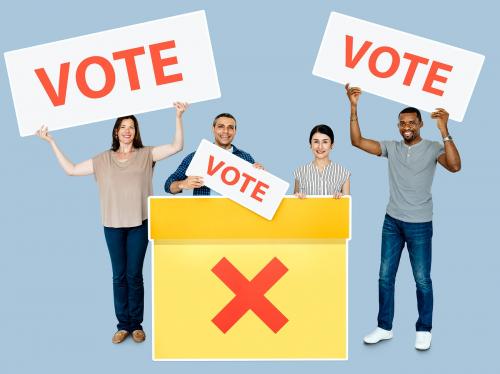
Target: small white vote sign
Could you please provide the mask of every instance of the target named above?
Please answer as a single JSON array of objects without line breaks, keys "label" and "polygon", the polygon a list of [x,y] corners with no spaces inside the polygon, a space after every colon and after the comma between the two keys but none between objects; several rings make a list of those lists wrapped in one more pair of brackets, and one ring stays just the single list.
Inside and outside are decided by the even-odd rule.
[{"label": "small white vote sign", "polygon": [[217,146],[204,139],[203,138],[186,172],[187,176],[203,176],[204,185],[262,216],[269,220],[272,219],[288,188],[288,183],[264,170],[257,169],[248,162]]}]

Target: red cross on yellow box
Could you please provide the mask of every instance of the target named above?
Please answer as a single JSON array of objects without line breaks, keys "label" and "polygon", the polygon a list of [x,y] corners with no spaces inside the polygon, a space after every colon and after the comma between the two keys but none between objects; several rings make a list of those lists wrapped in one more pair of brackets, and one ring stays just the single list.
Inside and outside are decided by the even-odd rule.
[{"label": "red cross on yellow box", "polygon": [[277,258],[273,258],[250,282],[224,257],[212,270],[236,295],[212,320],[222,332],[226,333],[248,310],[252,310],[270,329],[276,333],[289,321],[264,295],[275,283],[281,276],[285,274],[288,270]]},{"label": "red cross on yellow box", "polygon": [[152,258],[153,274],[153,360],[290,359],[347,359],[347,242],[350,237],[350,198],[311,197],[303,200],[292,197],[284,199],[272,222],[223,197],[151,197],[150,202],[150,237],[153,242]]}]

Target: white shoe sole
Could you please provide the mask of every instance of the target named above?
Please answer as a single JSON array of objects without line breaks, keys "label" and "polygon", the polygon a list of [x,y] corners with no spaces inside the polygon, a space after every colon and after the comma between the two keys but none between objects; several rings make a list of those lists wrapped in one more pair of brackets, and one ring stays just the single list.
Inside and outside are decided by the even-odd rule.
[{"label": "white shoe sole", "polygon": [[415,349],[419,351],[426,351],[430,349],[431,347],[431,345],[427,346],[429,347],[419,347],[415,346]]},{"label": "white shoe sole", "polygon": [[365,338],[363,340],[365,344],[367,344],[371,345],[376,344],[382,341],[389,340],[393,338],[393,335],[390,335],[390,336],[382,338],[378,339],[380,340],[374,341],[366,341]]}]

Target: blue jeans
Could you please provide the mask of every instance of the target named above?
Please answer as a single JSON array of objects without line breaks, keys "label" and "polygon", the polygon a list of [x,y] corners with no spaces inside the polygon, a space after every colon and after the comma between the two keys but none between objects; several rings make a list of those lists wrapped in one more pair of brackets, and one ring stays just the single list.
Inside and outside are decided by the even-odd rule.
[{"label": "blue jeans", "polygon": [[419,317],[416,323],[416,331],[431,331],[432,327],[433,293],[430,275],[431,268],[432,238],[433,231],[432,222],[416,223],[409,223],[398,220],[386,214],[382,232],[381,259],[379,278],[379,304],[378,327],[391,331],[394,314],[394,303],[395,281],[402,251],[406,243],[416,285],[417,304]]},{"label": "blue jeans", "polygon": [[113,289],[115,313],[118,320],[117,330],[125,330],[131,332],[142,328],[141,324],[143,320],[144,306],[144,291],[142,269],[146,251],[148,244],[148,227],[147,220],[144,220],[141,226],[134,227],[118,228],[104,227],[104,232],[111,260],[113,276]]}]

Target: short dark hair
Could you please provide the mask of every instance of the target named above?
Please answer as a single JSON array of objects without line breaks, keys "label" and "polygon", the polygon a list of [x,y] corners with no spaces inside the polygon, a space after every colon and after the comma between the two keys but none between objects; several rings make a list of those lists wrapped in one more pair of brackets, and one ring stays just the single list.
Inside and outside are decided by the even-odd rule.
[{"label": "short dark hair", "polygon": [[121,117],[116,119],[115,124],[113,128],[112,135],[112,141],[111,150],[115,151],[115,152],[119,149],[120,145],[117,135],[118,130],[123,120],[128,119],[132,120],[134,124],[135,134],[133,141],[133,147],[137,149],[139,148],[143,148],[143,145],[140,133],[138,121],[134,115],[129,115]]},{"label": "short dark hair", "polygon": [[218,118],[224,117],[233,119],[235,122],[236,125],[236,119],[232,114],[228,113],[221,113],[216,116],[213,121],[213,127],[214,127]]},{"label": "short dark hair", "polygon": [[330,138],[332,145],[334,142],[334,134],[332,129],[327,125],[323,124],[319,124],[319,125],[314,126],[310,133],[309,139],[309,143],[311,144],[313,135],[317,133],[320,133],[326,135]]},{"label": "short dark hair", "polygon": [[398,118],[399,120],[399,116],[404,113],[416,113],[417,117],[420,120],[418,121],[422,121],[421,113],[420,112],[417,108],[411,107],[406,107],[399,113]]}]

